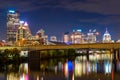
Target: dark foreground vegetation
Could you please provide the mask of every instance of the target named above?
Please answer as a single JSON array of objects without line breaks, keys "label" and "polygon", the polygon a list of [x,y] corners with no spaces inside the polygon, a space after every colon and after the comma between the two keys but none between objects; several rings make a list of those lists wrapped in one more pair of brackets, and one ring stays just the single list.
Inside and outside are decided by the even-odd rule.
[{"label": "dark foreground vegetation", "polygon": [[12,49],[5,49],[4,51],[0,51],[0,64],[10,64],[11,63],[18,64],[24,61],[27,61],[27,57],[20,56],[19,52],[20,54],[20,50],[19,50],[16,48]]}]

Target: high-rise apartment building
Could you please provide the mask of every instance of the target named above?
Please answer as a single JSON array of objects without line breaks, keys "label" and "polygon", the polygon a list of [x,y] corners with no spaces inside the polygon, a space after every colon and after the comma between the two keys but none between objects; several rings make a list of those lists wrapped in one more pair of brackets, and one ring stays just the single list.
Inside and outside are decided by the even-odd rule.
[{"label": "high-rise apartment building", "polygon": [[14,43],[16,40],[16,35],[18,28],[20,25],[20,17],[19,19],[20,15],[18,11],[10,10],[9,10],[7,14],[7,32],[6,39],[9,44],[9,42]]}]

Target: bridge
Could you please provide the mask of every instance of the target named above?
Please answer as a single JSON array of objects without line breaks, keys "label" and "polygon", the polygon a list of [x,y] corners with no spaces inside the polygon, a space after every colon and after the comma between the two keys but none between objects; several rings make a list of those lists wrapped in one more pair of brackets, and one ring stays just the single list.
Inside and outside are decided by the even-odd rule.
[{"label": "bridge", "polygon": [[16,48],[20,50],[44,50],[57,49],[120,49],[120,43],[92,43],[90,44],[78,44],[64,45],[41,45],[27,46],[8,46],[0,47],[0,50],[11,49]]}]

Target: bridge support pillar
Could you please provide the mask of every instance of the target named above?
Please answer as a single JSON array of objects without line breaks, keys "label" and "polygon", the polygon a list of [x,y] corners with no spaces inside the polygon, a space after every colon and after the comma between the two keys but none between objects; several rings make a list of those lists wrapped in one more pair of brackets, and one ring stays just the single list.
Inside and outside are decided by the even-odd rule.
[{"label": "bridge support pillar", "polygon": [[120,61],[120,49],[118,49],[118,58]]},{"label": "bridge support pillar", "polygon": [[32,70],[38,70],[36,71],[40,70],[40,51],[30,51],[28,54],[28,65],[31,71]]},{"label": "bridge support pillar", "polygon": [[113,60],[116,60],[116,56],[117,50],[115,49],[113,49]]},{"label": "bridge support pillar", "polygon": [[120,49],[114,49],[113,52],[113,60],[119,60],[120,58]]},{"label": "bridge support pillar", "polygon": [[86,57],[89,62],[89,49],[86,49]]}]

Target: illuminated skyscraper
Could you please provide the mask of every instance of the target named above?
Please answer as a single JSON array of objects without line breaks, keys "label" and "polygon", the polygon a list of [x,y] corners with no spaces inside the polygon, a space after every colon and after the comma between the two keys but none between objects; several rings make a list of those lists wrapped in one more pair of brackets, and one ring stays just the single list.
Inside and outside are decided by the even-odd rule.
[{"label": "illuminated skyscraper", "polygon": [[24,26],[20,26],[18,29],[17,33],[16,34],[16,38],[17,40],[15,41],[23,40],[21,39],[26,39],[26,34],[27,32],[25,27]]},{"label": "illuminated skyscraper", "polygon": [[25,22],[23,26],[26,28],[26,33],[25,34],[27,35],[25,36],[27,40],[31,39],[32,36],[31,31],[27,22]]},{"label": "illuminated skyscraper", "polygon": [[90,43],[95,43],[96,41],[96,30],[91,31],[93,30],[89,30],[89,33],[87,33],[87,42]]},{"label": "illuminated skyscraper", "polygon": [[7,33],[6,37],[7,35],[6,39],[8,43],[9,42],[14,43],[16,40],[16,33],[18,29],[18,28],[20,25],[19,20],[20,22],[19,16],[20,18],[20,15],[18,11],[10,10],[9,10],[7,14]]},{"label": "illuminated skyscraper", "polygon": [[19,27],[17,32],[16,35],[16,41],[22,40],[23,39],[27,40],[31,39],[32,35],[28,25],[27,22],[23,22],[21,23],[20,21],[20,27]]},{"label": "illuminated skyscraper", "polygon": [[111,42],[111,36],[106,28],[106,31],[103,36],[103,43],[107,43]]},{"label": "illuminated skyscraper", "polygon": [[81,34],[81,30],[77,29],[79,30],[74,30],[72,34],[71,32],[71,38],[70,36],[71,40],[72,45],[73,44],[77,44],[84,43],[84,36],[82,32]]},{"label": "illuminated skyscraper", "polygon": [[35,35],[34,37],[31,33],[28,23],[23,21],[20,21],[20,26],[17,31],[16,36],[16,45],[22,46],[25,45],[33,45],[38,44],[40,43],[35,40],[37,40]]}]

